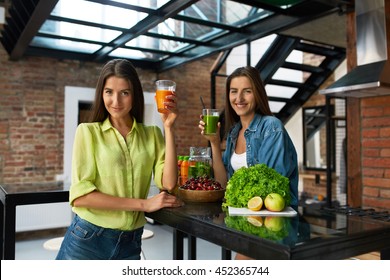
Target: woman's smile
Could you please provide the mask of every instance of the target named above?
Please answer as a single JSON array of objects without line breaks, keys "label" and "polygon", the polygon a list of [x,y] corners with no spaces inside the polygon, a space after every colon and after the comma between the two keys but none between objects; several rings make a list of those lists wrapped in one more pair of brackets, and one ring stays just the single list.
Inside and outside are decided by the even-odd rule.
[{"label": "woman's smile", "polygon": [[241,102],[237,103],[234,104],[239,108],[243,108],[248,105],[246,104],[248,103]]},{"label": "woman's smile", "polygon": [[115,111],[120,111],[124,109],[121,107],[110,107]]}]

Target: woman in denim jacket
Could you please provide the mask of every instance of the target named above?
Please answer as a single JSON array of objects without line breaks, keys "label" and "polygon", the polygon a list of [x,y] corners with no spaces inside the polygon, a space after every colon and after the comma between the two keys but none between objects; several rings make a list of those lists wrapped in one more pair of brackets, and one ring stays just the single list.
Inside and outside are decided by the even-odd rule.
[{"label": "woman in denim jacket", "polygon": [[[263,163],[272,168],[284,176],[289,178],[290,182],[291,206],[298,206],[298,168],[296,150],[290,138],[281,121],[273,116],[269,106],[264,84],[257,69],[250,66],[237,68],[227,79],[226,84],[225,129],[227,133],[226,144],[226,150],[222,154],[220,131],[214,136],[204,135],[210,142],[212,151],[214,178],[224,186],[235,171],[242,167],[248,167],[257,164]],[[204,134],[204,123],[201,119],[199,123],[202,135]]]}]

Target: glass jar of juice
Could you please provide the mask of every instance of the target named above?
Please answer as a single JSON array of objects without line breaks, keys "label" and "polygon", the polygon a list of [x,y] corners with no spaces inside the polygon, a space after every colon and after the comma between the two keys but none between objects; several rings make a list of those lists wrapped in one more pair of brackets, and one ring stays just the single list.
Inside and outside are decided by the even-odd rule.
[{"label": "glass jar of juice", "polygon": [[212,169],[211,148],[209,147],[190,147],[189,168],[188,173],[188,177],[191,178],[202,177],[206,177],[211,178],[212,176]]}]

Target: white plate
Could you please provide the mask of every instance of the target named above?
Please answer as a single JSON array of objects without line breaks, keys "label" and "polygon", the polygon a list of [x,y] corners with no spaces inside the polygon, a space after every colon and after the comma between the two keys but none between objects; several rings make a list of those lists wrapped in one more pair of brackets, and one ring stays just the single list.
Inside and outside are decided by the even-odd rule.
[{"label": "white plate", "polygon": [[277,216],[292,217],[297,215],[297,213],[294,209],[289,206],[284,209],[284,210],[279,212],[275,212],[269,211],[265,209],[258,211],[254,211],[247,208],[242,208],[230,207],[229,205],[228,209],[229,211],[229,215],[233,216],[235,215],[250,216],[248,215],[263,216]]}]

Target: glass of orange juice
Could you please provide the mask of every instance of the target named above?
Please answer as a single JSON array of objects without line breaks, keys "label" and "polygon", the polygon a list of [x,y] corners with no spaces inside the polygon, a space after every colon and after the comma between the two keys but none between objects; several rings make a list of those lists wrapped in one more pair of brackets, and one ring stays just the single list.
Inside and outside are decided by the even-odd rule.
[{"label": "glass of orange juice", "polygon": [[165,108],[164,103],[166,100],[166,96],[170,95],[175,94],[176,87],[176,83],[174,81],[170,80],[160,80],[156,81],[156,96],[155,96],[158,112],[162,113],[166,113],[167,111]]}]

